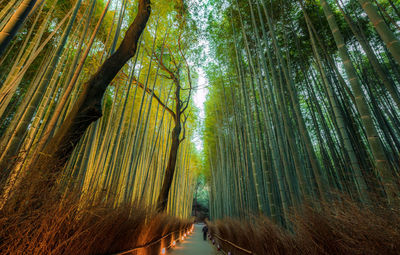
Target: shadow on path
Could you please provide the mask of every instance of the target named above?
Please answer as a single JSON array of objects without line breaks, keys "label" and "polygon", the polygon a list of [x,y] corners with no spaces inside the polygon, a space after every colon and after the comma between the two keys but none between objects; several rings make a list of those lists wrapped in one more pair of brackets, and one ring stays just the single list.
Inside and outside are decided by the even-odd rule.
[{"label": "shadow on path", "polygon": [[217,252],[209,241],[205,241],[203,240],[203,236],[202,229],[204,225],[202,224],[195,224],[195,228],[193,234],[189,236],[186,240],[177,244],[176,247],[169,249],[167,253],[169,255],[211,255],[218,254]]}]

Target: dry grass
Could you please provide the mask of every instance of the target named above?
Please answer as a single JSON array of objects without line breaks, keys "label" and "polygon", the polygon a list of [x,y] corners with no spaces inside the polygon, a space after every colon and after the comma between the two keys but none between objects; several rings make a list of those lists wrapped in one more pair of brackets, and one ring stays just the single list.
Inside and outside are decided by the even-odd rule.
[{"label": "dry grass", "polygon": [[[79,192],[74,192],[63,183],[55,184],[59,178],[59,174],[44,174],[31,171],[13,190],[12,196],[8,199],[4,208],[0,210],[0,255],[23,255],[45,255],[77,254],[81,255],[104,254],[111,254],[132,249],[155,241],[167,234],[179,230],[185,231],[191,227],[192,222],[172,217],[165,214],[157,214],[151,209],[139,203],[126,204],[115,208],[112,203],[104,202],[105,195],[97,195],[98,199],[83,198]],[[160,254],[161,246],[169,245],[171,241],[171,236],[151,246],[138,250],[135,254]],[[179,238],[179,232],[174,238]]]},{"label": "dry grass", "polygon": [[[324,205],[318,211],[310,206],[304,206],[293,214],[291,222],[292,233],[285,230],[265,218],[256,218],[247,222],[230,219],[220,220],[210,224],[211,233],[216,234],[225,239],[257,254],[305,254],[309,255],[320,254],[342,254],[383,255],[400,254],[400,210],[387,208],[379,206],[363,208],[348,200]],[[246,254],[226,243],[218,241],[224,251],[230,251],[234,254]]]},{"label": "dry grass", "polygon": [[[191,222],[182,220],[163,214],[156,214],[142,206],[125,205],[115,208],[103,203],[96,203],[90,206],[79,201],[76,196],[71,196],[61,202],[50,202],[41,203],[41,207],[28,210],[3,209],[0,213],[0,254],[30,254],[35,255],[50,254],[54,255],[63,254],[110,254],[138,247],[156,240],[168,233],[191,226]],[[139,250],[137,254],[160,254],[161,243],[159,242],[151,247]],[[171,238],[163,240],[163,246],[169,243]]]}]

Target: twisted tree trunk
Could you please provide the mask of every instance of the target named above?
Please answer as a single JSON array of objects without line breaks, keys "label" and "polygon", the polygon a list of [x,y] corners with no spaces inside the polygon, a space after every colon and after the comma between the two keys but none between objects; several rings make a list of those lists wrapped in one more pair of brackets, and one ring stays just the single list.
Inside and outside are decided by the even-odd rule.
[{"label": "twisted tree trunk", "polygon": [[165,175],[160,193],[157,202],[157,212],[163,212],[167,210],[169,192],[171,187],[175,171],[175,169],[180,142],[179,138],[181,131],[181,124],[179,120],[179,122],[175,122],[175,126],[172,131],[172,136],[171,138],[172,142],[170,150],[169,155],[168,163],[166,168]]},{"label": "twisted tree trunk", "polygon": [[139,0],[139,6],[137,15],[126,33],[124,38],[119,47],[103,64],[93,76],[83,85],[83,89],[73,108],[54,136],[39,154],[36,161],[33,164],[32,169],[46,174],[57,174],[62,168],[71,156],[73,150],[91,123],[102,117],[101,102],[104,94],[109,84],[125,64],[130,59],[135,55],[140,37],[145,28],[151,13],[150,0]]}]

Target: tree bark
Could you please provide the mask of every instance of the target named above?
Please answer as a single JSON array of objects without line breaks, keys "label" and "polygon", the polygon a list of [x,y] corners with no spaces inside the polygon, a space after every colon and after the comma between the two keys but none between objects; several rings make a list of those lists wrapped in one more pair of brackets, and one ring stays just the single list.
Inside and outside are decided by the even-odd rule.
[{"label": "tree bark", "polygon": [[84,84],[83,89],[73,108],[54,136],[44,148],[33,165],[33,169],[38,169],[42,172],[47,173],[55,173],[59,172],[71,156],[73,150],[91,123],[102,117],[101,102],[104,94],[107,88],[110,83],[127,61],[135,55],[140,37],[145,28],[151,13],[150,0],[139,0],[139,6],[137,15],[126,33],[124,38],[116,52],[108,58],[93,76]]},{"label": "tree bark", "polygon": [[[192,88],[190,75],[190,71],[185,57],[182,51],[180,44],[180,36],[178,42],[181,55],[184,60],[188,72],[189,94],[187,100],[181,100],[181,80],[179,74],[179,67],[175,64],[176,71],[173,71],[165,66],[162,60],[162,54],[160,58],[156,57],[157,61],[161,68],[169,74],[169,79],[171,79],[175,86],[175,112],[166,106],[166,108],[171,115],[174,121],[175,125],[172,131],[171,138],[171,144],[168,161],[162,185],[161,190],[157,199],[156,210],[158,212],[164,212],[167,210],[169,194],[174,176],[178,152],[180,143],[185,139],[185,128],[187,117],[184,113],[189,105]],[[180,136],[182,129],[184,130],[182,139]],[[181,122],[182,118],[182,114],[184,117],[183,123]]]},{"label": "tree bark", "polygon": [[172,131],[172,141],[167,167],[165,173],[165,175],[160,193],[157,202],[157,210],[158,212],[162,212],[166,210],[167,208],[169,192],[170,190],[174,175],[177,158],[178,151],[179,149],[180,141],[179,137],[181,132],[181,125],[180,121],[175,123],[177,124],[176,125]]}]

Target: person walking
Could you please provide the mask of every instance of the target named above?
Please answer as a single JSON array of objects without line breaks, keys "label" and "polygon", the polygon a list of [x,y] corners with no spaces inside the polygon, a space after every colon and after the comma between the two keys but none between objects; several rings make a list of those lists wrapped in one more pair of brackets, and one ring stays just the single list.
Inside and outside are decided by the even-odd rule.
[{"label": "person walking", "polygon": [[207,238],[208,229],[207,225],[205,225],[202,230],[203,234],[203,237],[204,241],[208,239]]}]

